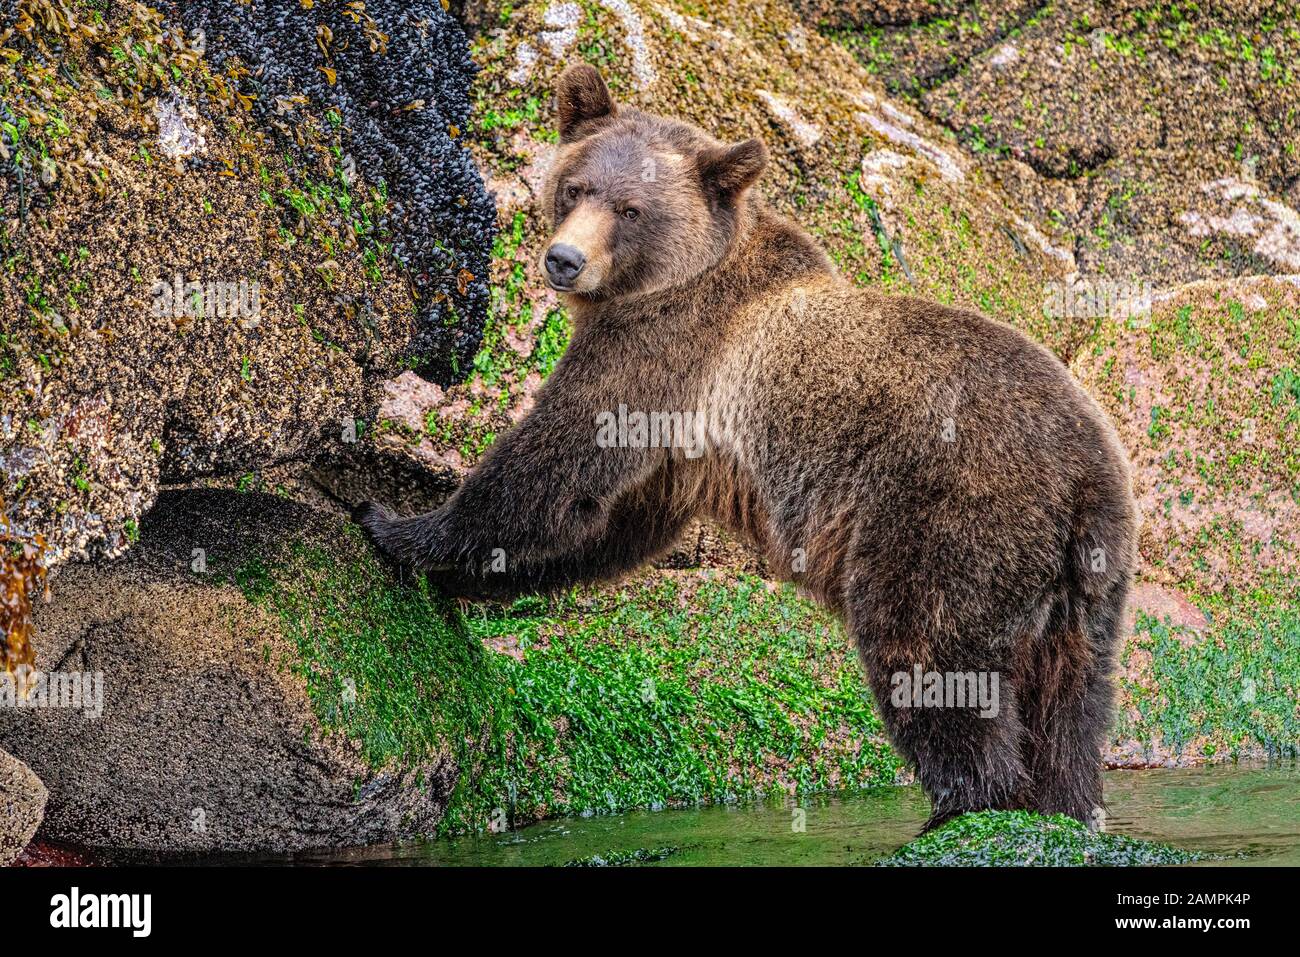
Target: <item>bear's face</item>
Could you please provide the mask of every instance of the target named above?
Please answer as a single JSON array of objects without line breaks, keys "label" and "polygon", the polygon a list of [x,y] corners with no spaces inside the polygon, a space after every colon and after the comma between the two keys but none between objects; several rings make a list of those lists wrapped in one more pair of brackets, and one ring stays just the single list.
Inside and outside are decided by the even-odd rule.
[{"label": "bear's face", "polygon": [[541,257],[541,268],[549,284],[558,291],[595,301],[646,295],[677,287],[715,266],[725,255],[741,229],[741,205],[745,191],[755,180],[766,162],[766,151],[756,139],[728,147],[689,125],[616,106],[595,68],[579,65],[563,73],[558,92],[561,143],[544,200],[552,212],[555,231]]}]

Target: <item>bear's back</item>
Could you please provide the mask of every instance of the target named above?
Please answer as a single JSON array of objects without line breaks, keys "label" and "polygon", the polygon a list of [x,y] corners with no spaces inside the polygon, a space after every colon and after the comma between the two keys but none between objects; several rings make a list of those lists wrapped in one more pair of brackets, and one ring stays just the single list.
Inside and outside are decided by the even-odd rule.
[{"label": "bear's back", "polygon": [[1127,496],[1127,464],[1112,427],[1057,357],[1013,328],[969,310],[858,288],[830,276],[788,284],[752,304],[732,335],[708,390],[713,403],[749,426],[731,432],[737,454],[794,487],[808,474],[933,488],[935,494],[994,498],[1033,511],[1064,509],[1083,483],[1104,484],[1114,497]]}]

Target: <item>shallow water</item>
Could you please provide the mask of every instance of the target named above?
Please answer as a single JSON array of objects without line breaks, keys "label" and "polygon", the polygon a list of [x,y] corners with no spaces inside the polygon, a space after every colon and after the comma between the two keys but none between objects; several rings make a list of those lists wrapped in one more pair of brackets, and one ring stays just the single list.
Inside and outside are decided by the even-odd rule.
[{"label": "shallow water", "polygon": [[[927,804],[918,787],[889,787],[849,793],[812,796],[802,801],[804,830],[797,830],[796,806],[789,800],[547,821],[512,832],[283,858],[259,858],[261,862],[348,864],[500,866],[555,865],[596,856],[642,855],[656,866],[693,865],[868,865],[912,839],[927,815]],[[1223,858],[1208,863],[1233,866],[1259,864],[1300,866],[1300,764],[1283,764],[1111,772],[1106,775],[1107,831],[1164,842]]]}]

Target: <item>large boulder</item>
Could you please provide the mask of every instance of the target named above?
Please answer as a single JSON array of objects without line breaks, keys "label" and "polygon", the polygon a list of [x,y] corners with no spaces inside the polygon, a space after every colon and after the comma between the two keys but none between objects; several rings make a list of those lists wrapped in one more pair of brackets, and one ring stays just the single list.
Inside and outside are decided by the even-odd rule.
[{"label": "large boulder", "polygon": [[12,863],[32,839],[41,823],[48,792],[40,780],[26,765],[3,750],[0,750],[0,866],[6,866]]},{"label": "large boulder", "polygon": [[41,546],[47,567],[96,551],[112,556],[129,547],[160,484],[244,472],[347,450],[364,436],[385,379],[411,367],[446,381],[467,368],[481,334],[494,210],[472,161],[457,139],[468,120],[471,65],[463,32],[438,3],[368,3],[362,13],[333,4],[273,4],[194,0],[154,10],[142,4],[116,5],[89,17],[78,3],[53,2],[33,18],[24,5],[0,4],[0,84],[13,93],[0,108],[0,446],[0,537]]},{"label": "large boulder", "polygon": [[[0,710],[0,741],[40,773],[51,793],[43,834],[49,839],[84,845],[161,851],[276,850],[367,844],[432,832],[445,806],[456,767],[434,748],[399,759],[369,763],[355,738],[323,730],[319,714],[364,708],[373,690],[344,679],[325,688],[275,613],[250,601],[235,579],[284,560],[289,546],[329,549],[336,561],[356,560],[360,545],[340,531],[338,520],[299,505],[256,495],[199,492],[168,496],[146,517],[141,544],[125,560],[97,565],[69,564],[59,572],[54,602],[38,610],[37,665],[49,690],[29,697],[28,706]],[[54,694],[59,682],[72,693]]]}]

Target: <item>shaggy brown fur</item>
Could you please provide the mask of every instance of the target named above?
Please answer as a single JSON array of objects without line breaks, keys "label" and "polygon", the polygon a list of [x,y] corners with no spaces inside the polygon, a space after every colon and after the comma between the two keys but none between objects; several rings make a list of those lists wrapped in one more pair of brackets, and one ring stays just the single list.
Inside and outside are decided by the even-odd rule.
[{"label": "shaggy brown fur", "polygon": [[[426,515],[402,519],[374,505],[358,516],[379,546],[402,563],[427,571],[450,593],[500,597],[623,575],[666,550],[688,519],[703,514],[752,539],[776,568],[840,614],[855,639],[892,739],[914,766],[934,806],[930,827],[964,811],[1027,807],[1088,820],[1102,801],[1099,748],[1113,708],[1111,674],[1134,557],[1135,519],[1126,460],[1111,426],[1055,357],[1014,330],[968,311],[853,287],[837,277],[826,255],[804,231],[770,211],[751,189],[766,159],[757,140],[727,147],[691,126],[615,105],[595,69],[575,66],[563,76],[559,93],[561,145],[547,196],[558,231],[545,256],[561,245],[587,264],[563,286],[575,329],[571,343],[526,419],[498,441],[445,506]],[[607,446],[596,441],[599,415],[620,409],[698,414],[709,424],[702,455],[685,448]],[[996,672],[1001,706],[993,718],[972,707],[901,707],[890,701],[898,674]]]}]

